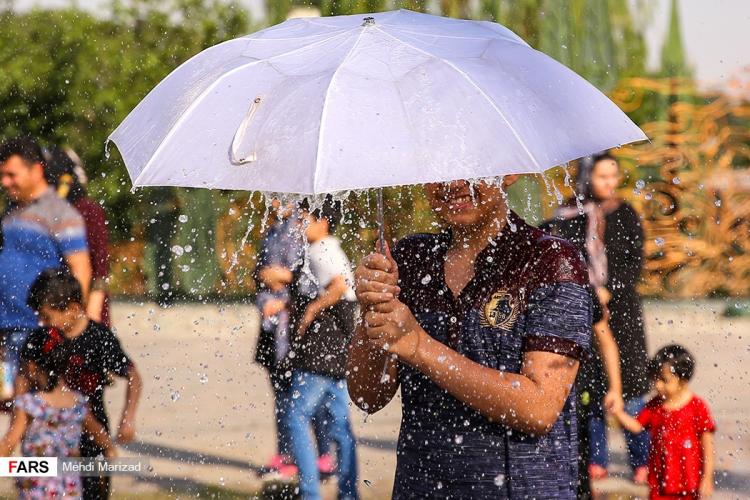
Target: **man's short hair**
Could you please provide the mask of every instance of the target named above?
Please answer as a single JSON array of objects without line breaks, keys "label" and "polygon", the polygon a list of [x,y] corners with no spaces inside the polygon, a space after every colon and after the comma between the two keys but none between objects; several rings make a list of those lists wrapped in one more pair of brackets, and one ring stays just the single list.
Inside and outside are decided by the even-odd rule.
[{"label": "man's short hair", "polygon": [[29,137],[18,137],[5,141],[0,147],[0,164],[4,163],[14,156],[18,156],[24,160],[29,166],[33,165],[37,163],[44,165],[44,158],[42,150],[37,141]]},{"label": "man's short hair", "polygon": [[35,311],[39,311],[42,307],[46,306],[56,310],[66,310],[71,304],[76,303],[83,305],[83,295],[81,286],[77,279],[71,274],[69,270],[60,268],[53,268],[43,271],[37,279],[31,285],[27,301],[28,306]]}]

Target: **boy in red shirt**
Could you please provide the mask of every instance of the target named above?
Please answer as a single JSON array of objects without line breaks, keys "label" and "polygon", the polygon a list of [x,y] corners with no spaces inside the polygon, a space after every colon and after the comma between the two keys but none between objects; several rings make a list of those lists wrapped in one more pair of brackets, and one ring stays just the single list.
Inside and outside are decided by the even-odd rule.
[{"label": "boy in red shirt", "polygon": [[712,494],[714,483],[713,435],[715,426],[708,407],[703,400],[691,392],[688,383],[694,372],[694,358],[686,349],[678,345],[668,345],[659,350],[651,362],[650,369],[658,395],[649,402],[635,419],[620,408],[614,414],[624,428],[633,433],[639,433],[649,429],[651,440],[649,455],[649,475],[650,499],[665,499],[670,498],[691,499],[705,498]]}]

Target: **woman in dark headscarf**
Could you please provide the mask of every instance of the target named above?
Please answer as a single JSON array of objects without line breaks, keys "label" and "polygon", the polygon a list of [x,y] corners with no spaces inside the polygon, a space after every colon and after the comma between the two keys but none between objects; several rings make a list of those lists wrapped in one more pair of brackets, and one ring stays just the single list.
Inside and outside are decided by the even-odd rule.
[{"label": "woman in dark headscarf", "polygon": [[[547,224],[547,228],[578,246],[588,262],[589,277],[604,312],[604,319],[594,326],[606,339],[607,330],[611,329],[619,351],[623,398],[626,411],[634,416],[643,407],[648,390],[647,365],[648,361],[640,298],[635,288],[641,273],[642,261],[643,232],[638,215],[632,207],[617,196],[616,190],[621,181],[620,168],[615,158],[606,153],[581,160],[576,184],[580,204],[574,198],[558,209],[555,219]],[[581,375],[582,392],[589,395],[581,402],[588,407],[588,473],[593,480],[607,476],[608,457],[603,407],[616,404],[618,387],[616,383],[607,385],[601,358],[596,356],[583,369]],[[645,434],[633,435],[625,432],[635,482],[645,484],[647,473],[648,438]],[[613,379],[614,367],[607,365],[607,372]]]},{"label": "woman in dark headscarf", "polygon": [[100,204],[88,197],[86,189],[87,178],[79,157],[73,150],[56,148],[45,151],[46,160],[45,175],[49,184],[55,187],[59,196],[68,200],[79,212],[83,218],[86,226],[86,233],[92,267],[92,282],[87,307],[87,313],[90,318],[107,326],[111,327],[106,281],[109,274],[109,265],[108,236],[105,212]]}]

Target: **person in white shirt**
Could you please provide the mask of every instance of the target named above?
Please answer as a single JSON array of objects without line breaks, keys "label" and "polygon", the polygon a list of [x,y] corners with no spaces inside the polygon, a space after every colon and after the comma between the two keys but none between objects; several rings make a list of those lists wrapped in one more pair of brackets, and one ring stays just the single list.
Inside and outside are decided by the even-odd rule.
[{"label": "person in white shirt", "polygon": [[353,286],[354,277],[352,267],[337,238],[331,234],[340,216],[340,205],[328,198],[321,209],[304,213],[305,235],[309,245],[305,263],[318,287],[317,296],[307,304],[296,326],[296,336],[292,344],[292,395],[287,426],[291,434],[292,454],[300,475],[300,496],[305,500],[316,500],[320,498],[320,479],[316,463],[317,456],[310,431],[312,417],[321,406],[327,407],[331,419],[328,429],[331,440],[336,443],[339,499],[358,499],[355,440],[350,425],[348,404],[349,400],[346,382],[346,366],[349,344],[354,333],[357,304]]}]

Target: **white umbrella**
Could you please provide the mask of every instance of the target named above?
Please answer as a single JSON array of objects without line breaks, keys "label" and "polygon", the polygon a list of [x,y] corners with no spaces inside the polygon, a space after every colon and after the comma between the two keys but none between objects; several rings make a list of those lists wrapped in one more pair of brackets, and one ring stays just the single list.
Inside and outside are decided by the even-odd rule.
[{"label": "white umbrella", "polygon": [[496,23],[450,19],[402,10],[365,15],[294,19],[256,33],[206,49],[173,71],[137,106],[111,136],[120,151],[135,186],[163,185],[294,193],[313,195],[348,190],[539,172],[600,150],[647,138],[605,95],[572,71],[530,46],[509,30]]}]

